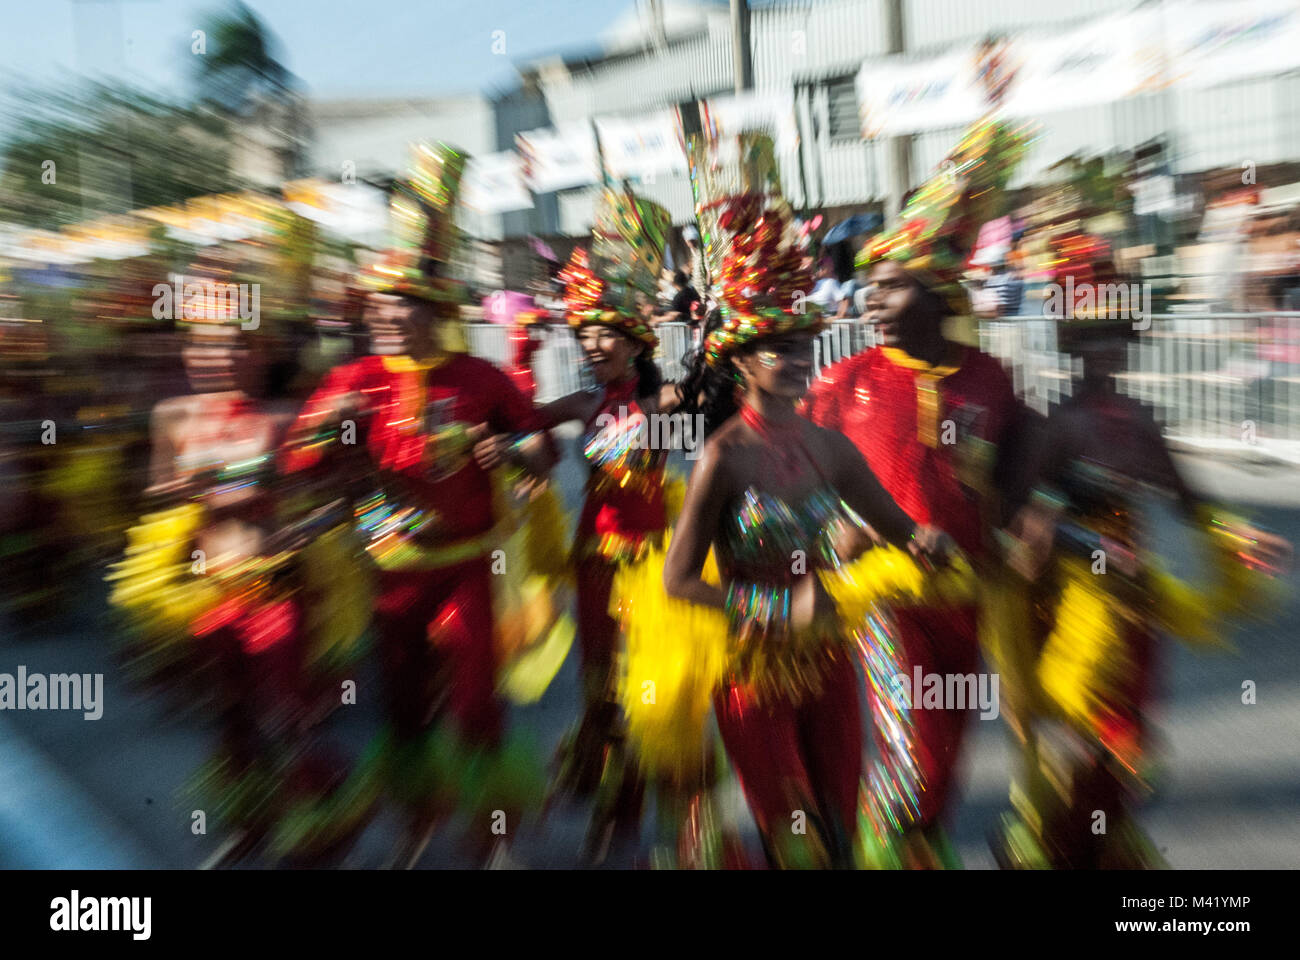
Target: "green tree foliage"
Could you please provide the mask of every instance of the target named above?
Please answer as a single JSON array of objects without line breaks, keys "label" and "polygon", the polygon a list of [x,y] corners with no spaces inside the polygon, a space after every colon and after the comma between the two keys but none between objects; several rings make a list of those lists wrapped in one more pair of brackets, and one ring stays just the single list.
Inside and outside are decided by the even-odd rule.
[{"label": "green tree foliage", "polygon": [[129,210],[175,203],[200,195],[233,191],[243,187],[232,172],[229,121],[211,110],[172,103],[127,86],[92,83],[61,91],[26,91],[14,98],[17,106],[7,125],[11,131],[0,146],[0,221],[49,229]]},{"label": "green tree foliage", "polygon": [[207,39],[207,53],[194,59],[199,96],[236,113],[242,110],[251,96],[259,92],[281,99],[290,93],[295,78],[278,59],[278,43],[260,19],[243,4],[237,4],[231,11],[212,15],[206,20],[203,28]]}]

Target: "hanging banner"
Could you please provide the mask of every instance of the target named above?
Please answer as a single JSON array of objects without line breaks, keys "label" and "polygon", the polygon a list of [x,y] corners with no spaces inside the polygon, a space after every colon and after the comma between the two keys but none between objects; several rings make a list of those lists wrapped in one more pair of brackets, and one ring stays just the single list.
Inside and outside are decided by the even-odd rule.
[{"label": "hanging banner", "polygon": [[988,107],[979,76],[977,50],[970,46],[959,51],[926,61],[907,61],[901,58],[887,58],[866,63],[857,73],[856,88],[864,138],[869,139],[965,125],[978,119]]},{"label": "hanging banner", "polygon": [[1076,107],[1106,103],[1160,89],[1165,83],[1164,56],[1159,9],[1143,9],[1099,21],[1061,35],[1045,36],[1030,34],[1015,38],[1010,45],[1010,55],[1016,60],[1016,67],[1003,104],[1009,116],[1032,117]]},{"label": "hanging banner", "polygon": [[470,159],[465,171],[462,187],[462,198],[465,208],[481,214],[492,214],[533,208],[533,200],[523,180],[520,156],[512,150],[478,156]]},{"label": "hanging banner", "polygon": [[772,134],[776,153],[783,155],[793,154],[799,147],[799,136],[795,116],[793,91],[786,94],[754,93],[712,98],[701,102],[701,119],[704,132],[711,139],[716,141],[731,138],[743,132],[761,130]]},{"label": "hanging banner", "polygon": [[516,147],[522,160],[522,171],[526,184],[534,193],[541,194],[597,183],[600,179],[595,134],[590,123],[583,121],[564,125],[556,129],[544,128],[516,134]]},{"label": "hanging banner", "polygon": [[1171,80],[1184,88],[1203,88],[1249,77],[1273,74],[1300,68],[1300,5],[1291,0],[1235,0],[1231,3],[1185,2],[1169,5],[1165,9],[1164,29],[1167,39]]},{"label": "hanging banner", "polygon": [[687,164],[679,130],[680,126],[675,110],[666,110],[633,120],[600,118],[596,120],[600,148],[604,155],[605,166],[609,175],[616,180],[627,178],[651,181],[658,174],[687,173]]},{"label": "hanging banner", "polygon": [[369,244],[377,240],[382,242],[388,225],[388,205],[386,196],[382,190],[360,182],[347,184],[312,179],[287,182],[282,188],[287,208],[317,223],[334,235],[358,242]]}]

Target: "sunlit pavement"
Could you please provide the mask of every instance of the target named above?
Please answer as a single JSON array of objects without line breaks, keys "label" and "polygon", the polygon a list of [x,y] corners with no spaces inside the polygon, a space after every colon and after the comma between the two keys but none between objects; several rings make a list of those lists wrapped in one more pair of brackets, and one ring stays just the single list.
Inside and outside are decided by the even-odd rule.
[{"label": "sunlit pavement", "polygon": [[[204,836],[192,833],[191,809],[180,804],[177,791],[206,755],[216,731],[198,712],[168,714],[161,702],[127,691],[112,661],[104,614],[106,590],[92,573],[66,589],[68,604],[58,624],[39,638],[6,642],[0,650],[0,670],[105,673],[105,705],[103,719],[86,722],[79,713],[42,712],[0,713],[0,867],[198,867],[226,840],[212,823]],[[1237,654],[1201,654],[1171,642],[1162,645],[1163,692],[1156,716],[1166,744],[1158,794],[1143,812],[1143,823],[1174,868],[1293,867],[1300,863],[1300,682],[1293,625],[1300,617],[1294,588],[1285,611],[1270,624],[1236,631]],[[1012,759],[1001,720],[980,721],[973,714],[965,791],[953,825],[954,839],[968,869],[993,867],[984,836],[1006,804],[1007,781]],[[1203,489],[1271,491],[1278,505],[1257,508],[1256,517],[1293,541],[1300,541],[1300,470],[1252,469],[1196,460],[1188,474]],[[538,868],[575,867],[589,811],[579,806],[555,809],[541,825],[535,816],[511,827],[511,865]],[[513,723],[531,732],[549,754],[577,716],[578,686],[573,656],[539,704],[513,711]],[[358,673],[358,705],[345,708],[330,721],[333,732],[352,751],[362,748],[378,718],[377,683],[372,664]],[[386,813],[378,817],[340,866],[377,867],[388,861],[398,836],[395,818]],[[458,835],[468,825],[455,823],[432,841],[420,862],[421,867],[472,866],[461,853]],[[557,479],[571,507],[581,498],[581,475],[570,430]],[[647,809],[641,849],[613,851],[608,867],[645,866],[652,809]],[[721,800],[750,842],[755,838],[734,787]],[[1255,705],[1240,703],[1245,679],[1258,684]]]}]

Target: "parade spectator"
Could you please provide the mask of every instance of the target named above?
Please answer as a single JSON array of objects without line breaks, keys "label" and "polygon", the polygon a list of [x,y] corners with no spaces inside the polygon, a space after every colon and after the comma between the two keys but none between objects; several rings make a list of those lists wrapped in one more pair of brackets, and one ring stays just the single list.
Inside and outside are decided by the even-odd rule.
[{"label": "parade spectator", "polygon": [[1024,283],[1017,268],[1008,257],[997,259],[992,265],[992,273],[985,285],[992,295],[992,305],[998,317],[1013,317],[1019,315],[1024,293]]},{"label": "parade spectator", "polygon": [[655,323],[672,322],[695,323],[696,306],[701,300],[700,295],[691,284],[685,271],[679,270],[673,274],[673,286],[675,291],[668,310],[655,318]]}]

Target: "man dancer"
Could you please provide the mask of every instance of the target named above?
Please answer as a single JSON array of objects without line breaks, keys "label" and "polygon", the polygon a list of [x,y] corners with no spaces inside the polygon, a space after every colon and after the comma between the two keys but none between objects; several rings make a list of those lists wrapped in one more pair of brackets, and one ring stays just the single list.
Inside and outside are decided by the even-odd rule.
[{"label": "man dancer", "polygon": [[[963,250],[986,215],[973,209],[973,198],[992,193],[1005,182],[1021,148],[1018,136],[986,121],[969,133],[939,173],[913,195],[903,212],[901,227],[872,241],[859,258],[859,266],[872,265],[866,319],[875,323],[881,345],[846,359],[826,370],[807,396],[803,413],[817,424],[844,432],[856,444],[888,493],[917,523],[941,525],[976,563],[992,555],[989,532],[1001,519],[993,484],[994,453],[1003,446],[1019,413],[1011,383],[996,359],[945,337],[945,321],[971,312],[959,280]],[[889,610],[860,638],[868,679],[868,695],[882,759],[874,765],[864,806],[866,840],[880,845],[866,854],[875,866],[938,867],[954,862],[940,826],[949,805],[965,724],[964,711],[920,709],[920,690],[911,691],[912,704],[904,702],[899,677],[938,676],[976,674],[979,660],[975,607],[931,607]],[[858,553],[869,545],[865,536],[850,539],[845,551]]]},{"label": "man dancer", "polygon": [[[331,371],[301,411],[283,460],[287,470],[301,471],[329,464],[326,497],[352,490],[356,521],[379,572],[375,624],[392,737],[383,753],[388,782],[410,818],[410,833],[400,858],[413,865],[437,823],[455,800],[473,816],[486,810],[517,811],[526,777],[513,775],[503,765],[524,759],[517,750],[502,747],[504,712],[496,692],[498,670],[493,603],[493,553],[505,540],[493,476],[481,466],[475,448],[480,437],[498,433],[517,435],[510,457],[536,474],[544,474],[557,459],[548,433],[531,434],[534,409],[505,374],[485,361],[446,349],[446,325],[459,316],[459,288],[436,272],[450,257],[456,194],[466,157],[447,146],[417,148],[416,175],[396,188],[392,207],[401,245],[363,278],[371,292],[365,315],[375,340],[397,354],[366,357]],[[486,845],[498,838],[485,819],[477,836]],[[438,729],[433,722],[441,707],[451,716],[451,728]]]}]

